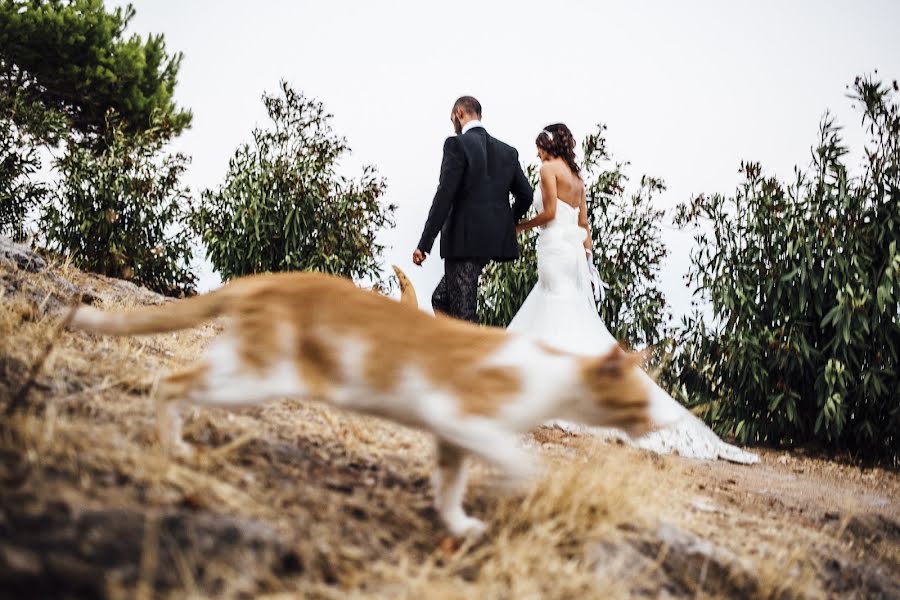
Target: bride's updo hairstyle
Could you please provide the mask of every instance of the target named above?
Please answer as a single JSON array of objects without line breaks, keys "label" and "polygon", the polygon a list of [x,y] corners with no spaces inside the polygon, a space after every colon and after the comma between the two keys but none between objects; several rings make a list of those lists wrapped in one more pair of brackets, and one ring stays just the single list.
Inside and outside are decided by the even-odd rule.
[{"label": "bride's updo hairstyle", "polygon": [[576,175],[580,177],[580,169],[575,158],[575,150],[576,142],[569,128],[565,124],[557,123],[545,127],[538,135],[535,141],[537,147],[548,153],[552,156],[562,158]]}]

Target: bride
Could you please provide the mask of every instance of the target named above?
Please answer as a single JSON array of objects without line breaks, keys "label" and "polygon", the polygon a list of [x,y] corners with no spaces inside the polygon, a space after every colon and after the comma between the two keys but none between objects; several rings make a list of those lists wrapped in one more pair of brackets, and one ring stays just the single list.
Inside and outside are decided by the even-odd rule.
[{"label": "bride", "polygon": [[[598,294],[603,284],[593,264],[591,237],[588,224],[584,183],[574,154],[575,140],[565,124],[553,124],[542,130],[535,141],[541,162],[539,194],[535,194],[536,216],[517,225],[517,234],[536,227],[541,229],[537,244],[538,282],[508,327],[510,331],[533,337],[563,350],[586,355],[600,355],[617,343],[604,324],[595,307],[592,286]],[[632,441],[639,447],[659,453],[675,453],[692,458],[713,459],[720,458],[741,463],[758,463],[757,456],[724,442],[709,428],[656,384],[650,377],[646,376],[655,410],[666,415],[665,420],[673,425]],[[612,430],[594,431],[603,435],[626,435]],[[578,426],[557,422],[568,431]]]}]

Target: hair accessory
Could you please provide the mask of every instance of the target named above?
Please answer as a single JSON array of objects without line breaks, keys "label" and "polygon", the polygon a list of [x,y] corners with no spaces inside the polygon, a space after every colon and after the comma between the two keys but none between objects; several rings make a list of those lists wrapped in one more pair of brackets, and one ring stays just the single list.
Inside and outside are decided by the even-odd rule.
[{"label": "hair accessory", "polygon": [[554,138],[553,133],[545,129],[543,131],[548,137],[551,142],[552,142]]}]

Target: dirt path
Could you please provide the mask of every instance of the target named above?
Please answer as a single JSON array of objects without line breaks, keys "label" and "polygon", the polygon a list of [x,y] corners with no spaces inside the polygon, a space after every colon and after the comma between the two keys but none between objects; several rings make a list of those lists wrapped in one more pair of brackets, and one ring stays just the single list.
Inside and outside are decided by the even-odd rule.
[{"label": "dirt path", "polygon": [[[773,585],[769,595],[833,595],[837,597],[900,597],[900,473],[875,467],[864,468],[801,454],[760,449],[761,463],[751,466],[685,459],[671,456],[643,456],[658,467],[659,494],[666,499],[659,511],[660,517],[680,525],[710,543],[752,563],[754,558],[763,558],[765,570],[774,568],[775,573],[760,573],[760,579],[782,579],[786,586]],[[555,429],[543,429],[537,435],[547,450],[578,449],[586,443],[584,439]],[[614,451],[632,453],[631,449],[619,447]]]}]

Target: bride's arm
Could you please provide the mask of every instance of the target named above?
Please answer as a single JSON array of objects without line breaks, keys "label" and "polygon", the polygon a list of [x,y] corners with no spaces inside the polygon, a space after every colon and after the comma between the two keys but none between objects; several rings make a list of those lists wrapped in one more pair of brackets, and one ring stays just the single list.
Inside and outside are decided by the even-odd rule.
[{"label": "bride's arm", "polygon": [[541,226],[551,221],[555,218],[557,206],[557,189],[555,176],[548,165],[543,165],[540,170],[540,181],[543,204],[543,210],[531,219],[520,223],[516,227],[517,234],[532,228]]}]

